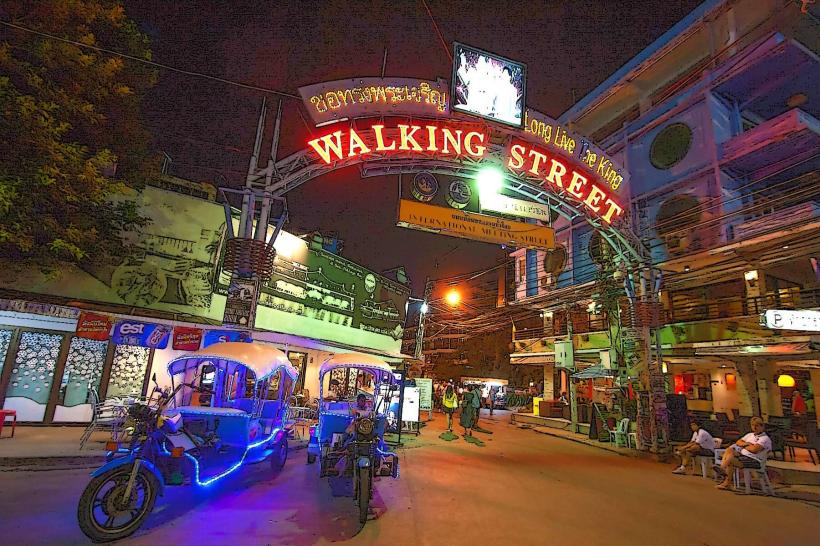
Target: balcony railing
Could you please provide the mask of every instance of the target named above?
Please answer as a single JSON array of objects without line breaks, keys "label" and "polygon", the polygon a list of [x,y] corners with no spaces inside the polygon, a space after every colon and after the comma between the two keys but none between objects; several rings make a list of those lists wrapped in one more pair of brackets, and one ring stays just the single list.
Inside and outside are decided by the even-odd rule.
[{"label": "balcony railing", "polygon": [[[771,309],[799,309],[820,308],[820,289],[801,290],[796,288],[789,288],[756,297],[736,296],[711,300],[707,302],[694,302],[690,304],[678,304],[666,309],[660,309],[660,323],[664,324],[757,316]],[[517,341],[537,339],[567,335],[566,320],[559,319],[543,327],[517,329],[513,334],[513,340]],[[589,332],[602,331],[607,329],[605,317],[596,315],[588,315],[585,321],[578,313],[572,316],[574,334]],[[631,313],[623,312],[623,325],[631,326]],[[629,307],[622,305],[625,311]]]}]

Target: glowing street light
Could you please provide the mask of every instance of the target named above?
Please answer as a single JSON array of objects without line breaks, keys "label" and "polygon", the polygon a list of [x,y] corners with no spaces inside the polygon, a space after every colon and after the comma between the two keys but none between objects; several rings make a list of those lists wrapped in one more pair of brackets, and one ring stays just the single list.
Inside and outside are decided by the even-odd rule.
[{"label": "glowing street light", "polygon": [[425,301],[420,307],[420,311],[422,314],[426,314],[428,312],[429,308],[428,304]]},{"label": "glowing street light", "polygon": [[458,305],[461,300],[461,296],[457,290],[453,289],[446,294],[445,299],[449,305],[454,307]]},{"label": "glowing street light", "polygon": [[498,194],[499,190],[502,188],[504,177],[501,171],[497,168],[493,166],[487,166],[480,169],[476,175],[476,179],[478,186],[480,196],[492,196]]}]

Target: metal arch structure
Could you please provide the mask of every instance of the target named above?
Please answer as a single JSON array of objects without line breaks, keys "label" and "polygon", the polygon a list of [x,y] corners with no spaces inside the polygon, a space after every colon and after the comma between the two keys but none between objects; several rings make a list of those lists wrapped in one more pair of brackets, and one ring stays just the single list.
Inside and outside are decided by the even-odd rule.
[{"label": "metal arch structure", "polygon": [[[534,183],[535,178],[517,176],[502,165],[507,140],[514,134],[515,138],[538,144],[538,140],[521,131],[492,127],[493,134],[502,138],[493,138],[487,149],[487,155],[480,160],[475,160],[466,155],[451,159],[438,157],[423,158],[373,152],[366,159],[354,158],[326,163],[316,153],[309,149],[302,150],[277,161],[270,160],[265,167],[260,168],[255,165],[256,154],[251,161],[246,186],[250,190],[265,193],[274,197],[279,197],[313,179],[340,169],[358,165],[362,177],[425,172],[463,177],[473,177],[483,166],[498,165],[504,174],[504,187],[510,192],[526,200],[545,205],[561,216],[571,221],[581,218],[602,236],[624,266],[634,271],[650,266],[649,252],[623,220],[617,225],[609,225],[584,211],[582,202],[565,191],[554,191]],[[356,126],[355,122],[366,118],[358,118],[354,121],[335,123],[332,128],[344,127],[349,129]],[[464,121],[461,117],[451,116],[452,121]],[[388,130],[386,136],[397,136]],[[378,120],[383,120],[382,116],[373,116]],[[375,144],[366,140],[367,145]]]}]

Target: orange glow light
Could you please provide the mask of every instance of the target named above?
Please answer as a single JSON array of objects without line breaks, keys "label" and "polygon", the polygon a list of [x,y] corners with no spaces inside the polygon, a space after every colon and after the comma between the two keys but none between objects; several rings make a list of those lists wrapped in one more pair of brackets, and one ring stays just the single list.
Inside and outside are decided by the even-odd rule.
[{"label": "orange glow light", "polygon": [[446,294],[445,299],[448,304],[452,306],[457,306],[461,300],[461,296],[457,290],[453,289]]}]

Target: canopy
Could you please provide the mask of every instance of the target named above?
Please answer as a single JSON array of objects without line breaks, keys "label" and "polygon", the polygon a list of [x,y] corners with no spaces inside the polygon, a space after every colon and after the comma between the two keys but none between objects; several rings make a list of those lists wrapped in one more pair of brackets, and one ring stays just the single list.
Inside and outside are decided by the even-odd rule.
[{"label": "canopy", "polygon": [[597,366],[592,366],[581,371],[575,373],[571,375],[571,378],[576,379],[582,379],[609,378],[614,377],[615,371],[599,365]]},{"label": "canopy", "polygon": [[168,371],[170,375],[176,375],[191,367],[189,362],[193,361],[195,366],[207,359],[223,360],[233,364],[243,366],[254,372],[257,382],[266,379],[281,369],[295,380],[299,372],[291,365],[286,353],[271,345],[257,342],[252,343],[238,342],[226,342],[211,345],[203,349],[180,356],[170,361],[168,365]]},{"label": "canopy", "polygon": [[371,372],[380,378],[385,376],[389,377],[391,383],[395,381],[392,368],[384,361],[374,356],[360,353],[340,353],[329,358],[321,365],[319,373],[320,378],[325,374],[335,369],[342,368],[346,368],[363,369]]}]

